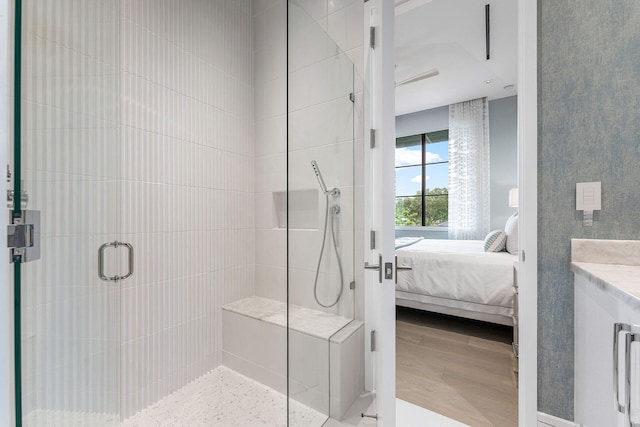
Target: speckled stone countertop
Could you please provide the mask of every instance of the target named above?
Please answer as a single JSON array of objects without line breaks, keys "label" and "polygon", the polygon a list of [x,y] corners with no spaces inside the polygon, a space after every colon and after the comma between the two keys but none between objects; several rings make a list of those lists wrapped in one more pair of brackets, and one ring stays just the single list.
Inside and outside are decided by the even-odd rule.
[{"label": "speckled stone countertop", "polygon": [[574,273],[583,275],[591,282],[629,304],[635,308],[640,309],[640,240],[607,240],[585,239],[572,239],[572,258],[571,269]]}]

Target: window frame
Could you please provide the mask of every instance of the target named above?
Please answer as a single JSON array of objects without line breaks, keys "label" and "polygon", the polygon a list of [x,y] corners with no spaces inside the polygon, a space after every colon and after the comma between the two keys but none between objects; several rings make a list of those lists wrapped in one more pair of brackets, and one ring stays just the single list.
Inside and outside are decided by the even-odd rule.
[{"label": "window frame", "polygon": [[[427,197],[437,197],[443,195],[427,195],[426,176],[426,170],[429,165],[447,164],[447,169],[450,162],[447,156],[447,161],[432,162],[426,163],[426,150],[427,144],[447,141],[449,144],[449,128],[440,130],[405,136],[396,138],[395,150],[398,148],[398,140],[405,138],[411,138],[420,137],[421,153],[421,164],[415,164],[405,165],[399,166],[395,166],[395,170],[412,167],[420,166],[422,179],[420,192],[421,208],[421,225],[395,225],[396,229],[400,227],[405,228],[427,230],[431,229],[436,230],[445,230],[449,227],[442,227],[435,225],[426,225],[427,203],[426,205]],[[446,132],[446,139],[432,141],[428,135],[436,135],[440,136]],[[399,198],[404,198],[415,197],[418,195],[398,195],[396,192],[395,196],[396,204]],[[447,202],[448,200],[448,187],[447,189]],[[448,214],[447,221],[448,223]]]}]

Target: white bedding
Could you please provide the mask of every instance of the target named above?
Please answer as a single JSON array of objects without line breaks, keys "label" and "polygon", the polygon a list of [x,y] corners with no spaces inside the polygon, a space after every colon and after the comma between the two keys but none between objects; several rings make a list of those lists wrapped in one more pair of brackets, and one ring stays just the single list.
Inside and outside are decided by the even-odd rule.
[{"label": "white bedding", "polygon": [[[451,314],[491,321],[497,321],[488,316],[498,315],[498,323],[510,323],[513,310],[513,265],[518,257],[507,252],[492,253],[483,251],[483,241],[474,241],[434,239],[435,240],[422,240],[412,245],[396,250],[399,265],[409,265],[413,270],[399,272],[396,288],[396,295],[399,305],[415,306],[415,302],[430,306],[434,305],[452,309]],[[466,312],[480,314],[466,316]],[[403,304],[403,300],[413,302]]]}]

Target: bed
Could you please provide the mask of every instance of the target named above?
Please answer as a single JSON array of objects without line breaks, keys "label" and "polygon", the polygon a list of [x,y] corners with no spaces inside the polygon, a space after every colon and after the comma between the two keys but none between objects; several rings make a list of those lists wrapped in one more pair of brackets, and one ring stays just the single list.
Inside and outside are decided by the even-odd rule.
[{"label": "bed", "polygon": [[465,240],[419,239],[412,241],[405,239],[397,239],[396,244],[397,265],[410,267],[413,269],[399,272],[396,288],[396,304],[402,306],[506,325],[513,325],[513,267],[518,258],[508,252],[485,252],[483,240]]}]

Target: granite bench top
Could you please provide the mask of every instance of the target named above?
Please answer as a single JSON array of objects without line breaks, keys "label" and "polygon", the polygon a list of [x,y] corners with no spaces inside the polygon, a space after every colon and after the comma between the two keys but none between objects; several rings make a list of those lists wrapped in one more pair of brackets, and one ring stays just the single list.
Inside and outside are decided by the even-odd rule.
[{"label": "granite bench top", "polygon": [[[340,343],[347,338],[361,326],[363,322],[334,314],[290,304],[289,309],[289,326],[292,330],[323,339],[331,340],[331,342]],[[252,296],[223,305],[222,309],[283,327],[287,327],[287,310],[286,303],[262,297]]]}]

